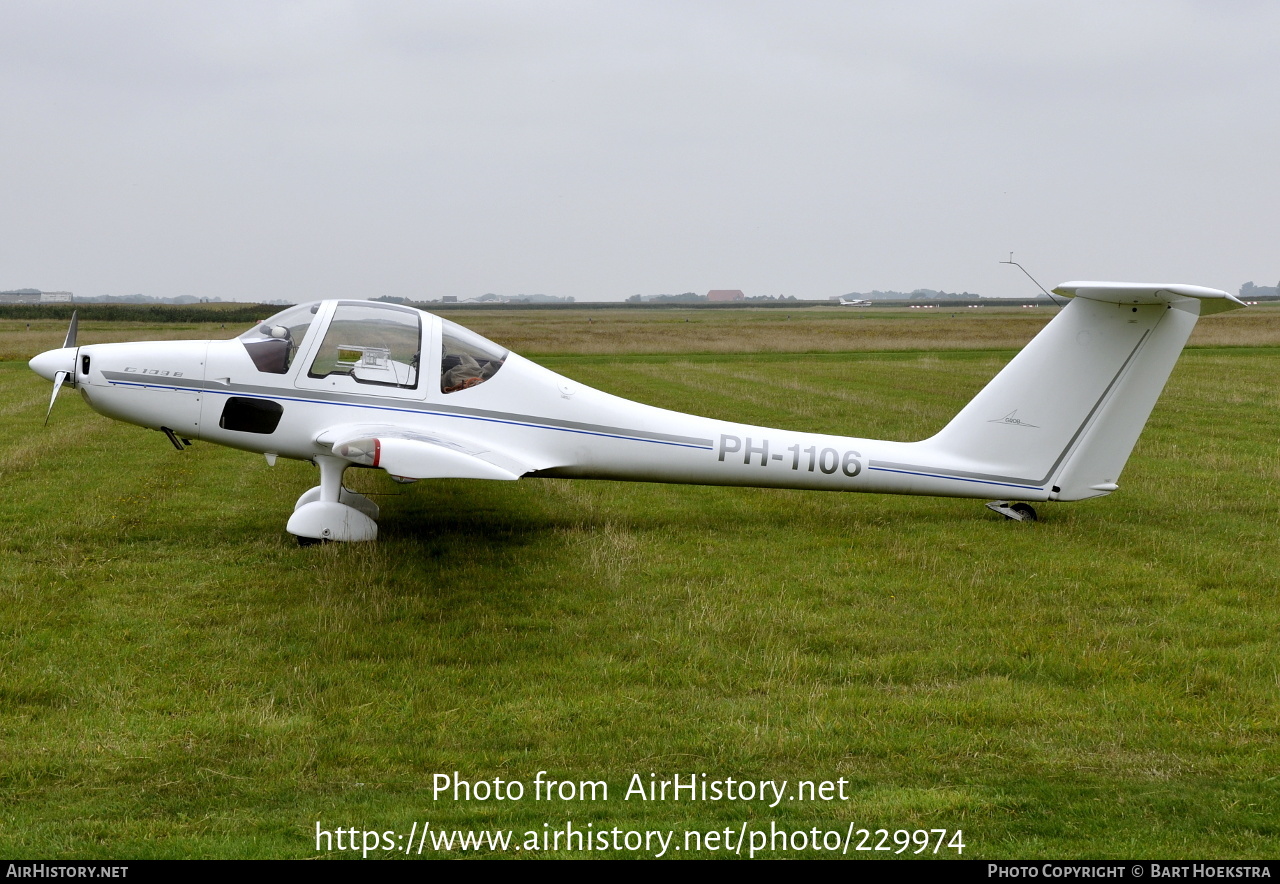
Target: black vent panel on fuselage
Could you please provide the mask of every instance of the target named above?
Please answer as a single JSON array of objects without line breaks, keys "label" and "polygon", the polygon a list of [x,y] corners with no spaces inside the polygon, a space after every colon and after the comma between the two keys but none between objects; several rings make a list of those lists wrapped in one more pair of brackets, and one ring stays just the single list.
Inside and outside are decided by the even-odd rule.
[{"label": "black vent panel on fuselage", "polygon": [[226,403],[219,421],[219,426],[227,430],[260,434],[272,434],[279,425],[283,412],[283,406],[279,403],[271,400],[243,397],[230,397]]}]

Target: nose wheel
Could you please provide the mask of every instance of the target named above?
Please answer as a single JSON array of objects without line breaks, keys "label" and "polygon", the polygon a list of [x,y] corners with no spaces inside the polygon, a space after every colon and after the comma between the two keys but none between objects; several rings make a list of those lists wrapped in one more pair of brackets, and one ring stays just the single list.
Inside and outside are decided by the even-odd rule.
[{"label": "nose wheel", "polygon": [[992,501],[986,504],[987,508],[1002,515],[1007,519],[1018,521],[1033,522],[1037,521],[1037,512],[1030,504],[1024,502]]}]

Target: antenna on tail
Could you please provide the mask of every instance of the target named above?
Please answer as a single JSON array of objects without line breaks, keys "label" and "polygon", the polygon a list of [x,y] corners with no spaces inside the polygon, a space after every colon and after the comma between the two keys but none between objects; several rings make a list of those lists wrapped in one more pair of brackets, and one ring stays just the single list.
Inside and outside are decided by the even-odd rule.
[{"label": "antenna on tail", "polygon": [[1064,306],[1058,302],[1056,298],[1047,290],[1020,264],[1013,260],[1013,252],[1009,252],[1009,260],[998,263],[1016,266],[1056,305],[1060,308]]}]

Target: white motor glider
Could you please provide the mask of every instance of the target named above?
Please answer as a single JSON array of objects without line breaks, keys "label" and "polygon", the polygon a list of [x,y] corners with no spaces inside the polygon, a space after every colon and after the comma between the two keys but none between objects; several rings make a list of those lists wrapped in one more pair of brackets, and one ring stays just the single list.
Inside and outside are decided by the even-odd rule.
[{"label": "white motor glider", "polygon": [[1081,500],[1114,492],[1121,471],[1198,317],[1244,305],[1226,292],[1189,285],[1072,282],[1054,289],[1071,301],[948,425],[928,440],[908,443],[803,433],[732,423],[646,406],[577,384],[441,317],[403,306],[367,301],[329,301],[288,308],[232,340],[120,343],[77,346],[74,318],[63,347],[36,355],[29,366],[58,389],[68,383],[96,410],[112,418],[162,431],[180,451],[193,438],[275,456],[314,461],[320,468],[320,484],[301,495],[286,528],[302,542],[374,540],[378,506],[341,485],[347,467],[381,468],[397,479],[561,477],[987,498],[991,508],[1013,519],[1035,519],[1029,502]]}]

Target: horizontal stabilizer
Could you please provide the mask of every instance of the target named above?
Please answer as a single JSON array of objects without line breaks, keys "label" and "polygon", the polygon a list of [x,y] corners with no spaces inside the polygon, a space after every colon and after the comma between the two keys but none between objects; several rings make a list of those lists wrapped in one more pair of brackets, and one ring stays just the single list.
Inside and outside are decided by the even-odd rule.
[{"label": "horizontal stabilizer", "polygon": [[1170,304],[1190,298],[1200,301],[1199,314],[1203,316],[1246,306],[1240,299],[1224,291],[1194,285],[1080,281],[1073,281],[1055,287],[1054,292],[1065,297],[1086,299],[1124,305]]}]

